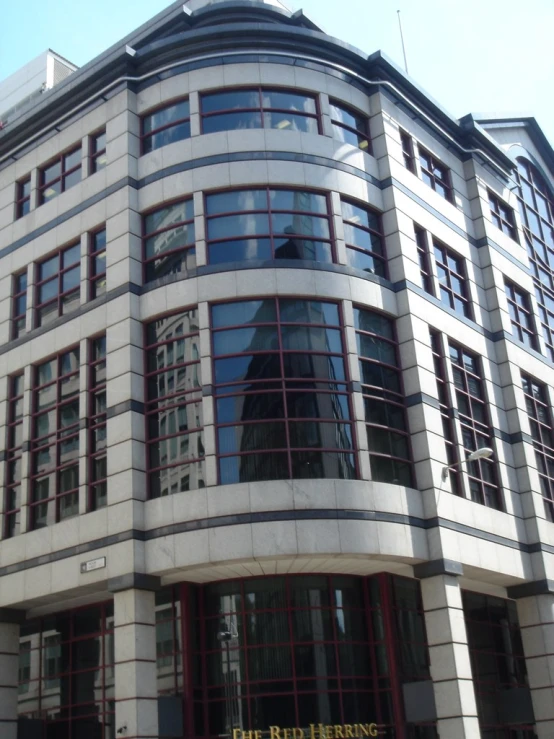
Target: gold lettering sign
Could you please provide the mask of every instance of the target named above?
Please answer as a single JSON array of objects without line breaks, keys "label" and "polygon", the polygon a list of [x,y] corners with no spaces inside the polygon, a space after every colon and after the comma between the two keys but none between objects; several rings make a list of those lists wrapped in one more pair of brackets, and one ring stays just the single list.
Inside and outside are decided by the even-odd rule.
[{"label": "gold lettering sign", "polygon": [[[328,725],[318,724],[310,724],[308,730],[298,727],[289,727],[269,726],[269,739],[361,739],[365,737],[376,737],[380,734],[376,723],[363,724]],[[260,730],[243,730],[235,727],[231,739],[262,739],[264,732]]]}]

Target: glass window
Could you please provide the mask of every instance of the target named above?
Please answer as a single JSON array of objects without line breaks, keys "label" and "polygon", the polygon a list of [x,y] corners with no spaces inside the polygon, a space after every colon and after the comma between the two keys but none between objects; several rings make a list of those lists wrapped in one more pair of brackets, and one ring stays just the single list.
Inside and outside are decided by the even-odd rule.
[{"label": "glass window", "polygon": [[88,400],[89,410],[88,443],[89,465],[88,510],[96,510],[107,505],[107,428],[106,377],[106,336],[102,335],[89,341],[89,387]]},{"label": "glass window", "polygon": [[23,372],[8,378],[8,396],[5,462],[4,530],[4,537],[9,538],[20,533],[21,511],[21,496],[23,427],[23,405],[24,379]]},{"label": "glass window", "polygon": [[371,154],[371,146],[368,133],[369,123],[367,116],[337,101],[330,100],[330,112],[334,138],[357,147]]},{"label": "glass window", "polygon": [[60,316],[66,314],[79,307],[80,303],[80,242],[61,250],[56,254],[37,264],[36,305],[35,313],[37,326],[43,326]]},{"label": "glass window", "polygon": [[414,152],[414,146],[412,138],[407,132],[400,130],[400,137],[404,166],[415,175],[417,173],[416,168]]},{"label": "glass window", "polygon": [[505,280],[505,289],[512,328],[513,335],[520,341],[533,350],[538,350],[538,343],[535,326],[530,297],[528,293],[518,287],[510,281]]},{"label": "glass window", "polygon": [[421,280],[422,286],[427,293],[433,295],[435,294],[433,282],[433,275],[431,270],[429,249],[427,233],[424,229],[414,223],[414,233],[417,247],[418,257],[420,268]]},{"label": "glass window", "polygon": [[454,203],[453,193],[451,183],[450,170],[433,155],[418,144],[420,166],[421,168],[421,176],[424,182],[449,202]]},{"label": "glass window", "polygon": [[89,234],[89,272],[90,300],[94,299],[106,293],[106,230],[103,228],[93,233]]},{"label": "glass window", "polygon": [[219,471],[221,484],[247,481],[311,477],[356,478],[353,431],[350,415],[342,332],[337,305],[329,302],[298,299],[272,299],[235,302],[212,306],[214,373],[217,397],[216,406]]},{"label": "glass window", "polygon": [[72,187],[81,181],[81,146],[78,146],[66,153],[57,157],[57,159],[45,166],[39,168],[39,205],[49,201],[61,193]]},{"label": "glass window", "polygon": [[106,146],[106,132],[105,129],[98,132],[90,137],[90,162],[91,174],[92,174],[106,167],[107,163]]},{"label": "glass window", "polygon": [[544,501],[546,519],[554,523],[554,426],[552,418],[552,412],[548,398],[548,389],[545,384],[522,372],[521,377],[526,406],[535,453],[537,467],[540,479],[541,493]]},{"label": "glass window", "polygon": [[353,267],[383,277],[387,277],[386,261],[385,257],[384,244],[379,214],[365,206],[360,206],[346,200],[341,200],[344,233],[347,249],[347,262]]},{"label": "glass window", "polygon": [[144,277],[146,283],[174,274],[185,274],[196,267],[194,211],[192,198],[159,209],[143,217],[143,231]]},{"label": "glass window", "polygon": [[310,260],[329,263],[334,261],[327,196],[313,192],[297,190],[258,189],[233,191],[206,195],[206,225],[209,263],[277,259]]},{"label": "glass window", "polygon": [[488,194],[492,223],[498,228],[513,239],[517,241],[517,230],[515,225],[515,221],[513,209],[505,203],[492,192],[488,189]]},{"label": "glass window", "polygon": [[437,273],[440,299],[446,305],[461,315],[472,319],[472,314],[465,263],[465,259],[442,244],[437,240],[433,238],[433,248]]},{"label": "glass window", "polygon": [[319,134],[318,114],[315,96],[291,91],[266,88],[248,88],[204,94],[200,96],[202,128],[203,134],[229,130],[266,128]]},{"label": "glass window", "polygon": [[142,153],[145,154],[159,148],[175,142],[190,138],[190,112],[188,98],[157,109],[151,113],[143,116],[141,120],[142,134],[141,138],[142,146]]},{"label": "glass window", "polygon": [[12,317],[12,339],[16,339],[22,336],[26,333],[27,288],[27,269],[18,274],[14,275],[13,280]]},{"label": "glass window", "polygon": [[16,183],[16,218],[20,218],[30,212],[31,184],[31,177],[30,175]]},{"label": "glass window", "polygon": [[147,460],[150,497],[158,497],[205,486],[202,404],[198,324],[197,309],[191,309],[181,313],[171,315],[147,325],[146,332],[147,434]]}]

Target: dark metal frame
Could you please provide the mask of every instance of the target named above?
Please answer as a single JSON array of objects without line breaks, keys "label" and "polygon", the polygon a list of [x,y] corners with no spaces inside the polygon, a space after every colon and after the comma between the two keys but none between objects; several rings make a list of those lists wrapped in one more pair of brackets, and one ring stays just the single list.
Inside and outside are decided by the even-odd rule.
[{"label": "dark metal frame", "polygon": [[[194,205],[192,218],[181,221],[176,221],[170,225],[151,232],[146,232],[146,218],[160,211],[185,202],[189,202],[193,203],[193,198],[190,196],[183,198],[175,199],[164,203],[146,211],[142,215],[142,253],[143,275],[143,283],[153,282],[157,279],[163,279],[169,276],[167,274],[152,280],[147,280],[147,269],[149,264],[153,264],[157,261],[181,253],[183,254],[183,264],[185,263],[189,252],[195,255],[196,241],[194,225]],[[192,224],[193,240],[185,245],[174,249],[162,252],[157,256],[146,258],[146,243],[147,239],[157,235],[171,231],[184,226],[190,227]]]},{"label": "dark metal frame", "polygon": [[[21,469],[23,450],[23,440],[17,441],[17,435],[23,433],[24,427],[23,405],[24,399],[24,373],[20,372],[8,378],[8,394],[5,451],[5,480],[4,513],[4,525],[3,538],[9,538],[18,534],[21,520],[22,496],[21,484],[22,482]],[[10,502],[13,495],[15,499],[15,506]],[[15,519],[13,529],[10,522]],[[16,473],[19,465],[19,474]],[[20,383],[22,388],[17,388]]]},{"label": "dark metal frame", "polygon": [[[437,270],[439,287],[439,294],[441,301],[457,313],[469,319],[473,319],[473,313],[469,290],[465,258],[452,250],[433,237],[433,246],[435,262]],[[457,290],[454,286],[456,280],[460,285],[461,291]],[[441,269],[444,274],[444,280],[440,275]]]},{"label": "dark metal frame", "polygon": [[436,192],[443,197],[449,202],[454,204],[453,191],[452,186],[450,169],[426,149],[418,143],[418,150],[422,180],[432,188]]},{"label": "dark metal frame", "polygon": [[[90,135],[89,140],[89,154],[90,170],[89,174],[93,174],[101,170],[107,166],[106,151],[106,129],[104,128]],[[104,138],[103,147],[98,149],[98,142],[103,136]]]},{"label": "dark metal frame", "polygon": [[[140,120],[140,150],[141,156],[146,154],[164,147],[153,147],[149,152],[145,152],[144,142],[157,134],[169,129],[183,124],[188,122],[190,126],[190,102],[189,105],[189,115],[181,119],[176,120],[153,129],[147,133],[144,132],[144,124],[146,119],[155,114],[167,109],[171,108],[180,103],[189,101],[188,95],[184,97],[175,99],[170,101],[166,101],[142,114]],[[190,129],[189,135],[178,140],[185,140],[190,137]]]},{"label": "dark metal frame", "polygon": [[[64,247],[42,259],[36,263],[37,269],[37,281],[35,285],[35,326],[48,325],[43,323],[43,321],[40,316],[41,309],[56,304],[57,306],[56,317],[67,314],[64,311],[64,299],[75,294],[79,296],[79,303],[73,310],[77,308],[80,303],[81,275],[81,264],[80,241],[76,241]],[[57,291],[56,296],[41,303],[39,301],[39,292],[41,287],[57,279]],[[79,285],[63,292],[63,278],[66,273],[76,268],[79,267]],[[58,258],[58,267],[56,273],[40,280],[42,266],[54,258]],[[79,246],[79,253],[77,259],[68,265],[64,264],[64,254],[76,246]]]},{"label": "dark metal frame", "polygon": [[[89,376],[88,387],[88,447],[87,451],[88,481],[87,511],[92,511],[107,505],[107,443],[106,439],[107,431],[106,374],[107,370],[106,355],[106,337],[104,333],[88,340],[88,372]],[[103,459],[106,466],[106,472],[104,476],[96,477],[96,464]],[[98,443],[104,441],[103,445]]]},{"label": "dark metal frame", "polygon": [[546,518],[554,523],[554,425],[551,407],[548,398],[548,390],[547,385],[522,372],[521,376],[526,405],[537,465],[537,469],[541,485],[541,493],[543,498]]},{"label": "dark metal frame", "polygon": [[[357,144],[359,148],[372,156],[372,150],[371,139],[369,133],[369,119],[366,114],[356,110],[352,107],[335,99],[330,99],[329,102],[331,109],[331,121],[333,128],[338,127],[346,130],[363,140]],[[343,111],[354,118],[360,119],[358,126],[353,127],[334,117],[332,110],[333,107]]]},{"label": "dark metal frame", "polygon": [[[379,231],[350,220],[342,215],[343,224],[349,225],[355,229],[358,229],[370,235],[377,236],[380,242],[382,253],[381,255],[371,249],[365,249],[355,244],[350,244],[345,235],[345,240],[347,255],[347,260],[351,251],[355,251],[370,256],[374,263],[381,265],[382,274],[380,276],[388,279],[388,264],[386,252],[385,239],[383,231],[381,213],[372,208],[365,203],[361,203],[349,198],[341,197],[341,204],[349,204],[377,217],[379,224]],[[373,273],[379,275],[379,269],[373,269]]]},{"label": "dark metal frame", "polygon": [[435,296],[434,283],[434,278],[430,262],[430,253],[428,241],[428,235],[426,230],[414,223],[414,232],[417,249],[422,285],[423,289],[430,295]]},{"label": "dark metal frame", "polygon": [[[77,171],[82,169],[82,159],[80,159],[78,164],[68,169],[65,169],[66,159],[78,151],[81,151],[82,147],[80,143],[60,154],[39,168],[38,204],[41,205],[54,199],[54,198],[67,190],[66,183],[67,177]],[[51,198],[45,200],[44,195],[45,190],[57,182],[61,182],[61,191]],[[58,163],[60,166],[60,174],[48,181],[45,181],[45,171]]]},{"label": "dark metal frame", "polygon": [[[106,292],[106,261],[105,259],[107,247],[106,238],[106,227],[104,226],[88,234],[89,244],[89,272],[88,276],[89,282],[89,299],[92,300]],[[102,255],[104,255],[104,267],[103,271],[97,271],[96,260]],[[102,232],[104,235],[104,243],[101,248],[97,248],[97,239]]]},{"label": "dark metal frame", "polygon": [[[24,216],[30,212],[31,186],[31,175],[28,176],[20,180],[16,183],[16,191],[15,214],[16,220]],[[28,186],[28,193],[25,191]]]},{"label": "dark metal frame", "polygon": [[[11,339],[15,340],[26,333],[27,294],[28,285],[27,282],[27,267],[25,269],[13,275],[12,282],[13,286],[12,291],[12,305],[11,328]],[[24,298],[24,308],[20,313],[18,310],[18,302]],[[23,323],[22,328],[17,325],[22,321]],[[24,287],[21,286],[22,278],[24,281]]]},{"label": "dark metal frame", "polygon": [[505,278],[505,291],[508,304],[513,335],[520,341],[533,350],[538,351],[539,349],[535,322],[529,294]]},{"label": "dark metal frame", "polygon": [[513,209],[504,202],[494,193],[490,189],[487,190],[492,222],[497,228],[517,242],[519,242]]}]

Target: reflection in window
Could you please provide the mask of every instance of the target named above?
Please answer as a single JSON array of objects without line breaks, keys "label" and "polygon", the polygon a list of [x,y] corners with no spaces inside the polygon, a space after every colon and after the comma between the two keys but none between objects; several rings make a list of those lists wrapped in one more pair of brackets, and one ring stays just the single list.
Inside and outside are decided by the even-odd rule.
[{"label": "reflection in window", "polygon": [[333,261],[330,221],[327,196],[307,191],[295,190],[258,189],[227,191],[206,196],[206,224],[208,248],[208,259],[210,263],[274,259],[311,260],[328,263]]},{"label": "reflection in window", "polygon": [[526,406],[530,427],[541,488],[541,493],[544,501],[546,519],[554,523],[554,427],[551,408],[548,398],[548,389],[546,385],[528,375],[522,373],[521,377]]},{"label": "reflection in window", "polygon": [[159,209],[143,217],[144,280],[148,282],[173,274],[184,273],[196,267],[194,216],[193,199],[188,199]]},{"label": "reflection in window", "polygon": [[26,269],[13,277],[12,320],[12,339],[16,339],[25,334],[26,330],[27,291],[27,269]]},{"label": "reflection in window", "polygon": [[519,158],[517,162],[516,178],[519,184],[517,192],[525,241],[530,260],[543,334],[549,359],[554,362],[554,192],[534,166],[525,159]]},{"label": "reflection in window", "polygon": [[201,113],[203,133],[232,130],[261,128],[314,133],[319,133],[319,129],[316,100],[314,96],[281,89],[255,88],[229,90],[201,95]]},{"label": "reflection in window", "polygon": [[149,472],[149,497],[159,497],[205,486],[202,406],[199,351],[198,316],[196,308],[184,312],[167,316],[147,325],[146,330],[147,440],[147,464]]},{"label": "reflection in window", "polygon": [[31,497],[31,528],[41,528],[79,513],[79,369],[79,348],[77,347],[34,367],[33,413],[32,422]]},{"label": "reflection in window", "polygon": [[437,239],[433,239],[433,248],[439,286],[439,293],[441,302],[466,318],[472,318],[471,304],[469,297],[468,283],[464,258],[442,244]]},{"label": "reflection in window", "polygon": [[8,538],[20,534],[21,512],[21,496],[23,437],[23,408],[24,376],[22,372],[9,378],[9,391],[7,413],[7,434],[5,472],[4,525],[4,537]]},{"label": "reflection in window", "polygon": [[89,235],[89,271],[90,299],[95,299],[106,292],[106,229],[104,228]]},{"label": "reflection in window", "polygon": [[368,131],[368,120],[367,116],[341,103],[330,100],[330,112],[333,131],[333,137],[338,140],[355,146],[371,154],[371,146]]},{"label": "reflection in window", "polygon": [[183,100],[160,108],[142,117],[141,122],[141,129],[142,155],[164,146],[190,137],[190,113],[188,100]]},{"label": "reflection in window", "polygon": [[69,189],[81,181],[81,160],[82,156],[81,149],[81,145],[64,154],[59,156],[48,164],[39,169],[39,178],[38,197],[39,205],[49,201],[61,193]]},{"label": "reflection in window", "polygon": [[20,218],[30,212],[31,188],[31,177],[30,175],[16,183],[16,218]]},{"label": "reflection in window", "polygon": [[394,335],[394,322],[383,315],[372,311],[355,308],[354,315],[358,348],[362,389],[364,400],[367,434],[371,468],[371,475],[373,480],[408,486],[412,485],[411,457],[403,391]]},{"label": "reflection in window", "polygon": [[520,341],[533,350],[538,350],[538,345],[531,303],[529,294],[515,285],[515,284],[505,279],[505,289],[512,328],[512,334]]},{"label": "reflection in window", "polygon": [[450,170],[431,153],[418,144],[420,166],[422,180],[440,195],[448,201],[453,203],[454,202]]},{"label": "reflection in window", "polygon": [[88,510],[96,510],[107,505],[107,428],[106,375],[106,337],[103,335],[89,341],[89,360],[90,364],[89,373],[89,468],[88,477],[89,481],[88,500]]},{"label": "reflection in window", "polygon": [[60,316],[66,314],[79,307],[80,301],[80,260],[81,246],[79,242],[63,249],[37,264],[36,305],[36,326],[46,325]]},{"label": "reflection in window", "polygon": [[387,276],[386,264],[382,232],[379,214],[366,206],[362,207],[345,200],[341,200],[344,234],[347,250],[347,261],[350,266],[383,277]]},{"label": "reflection in window", "polygon": [[340,325],[338,305],[332,303],[299,299],[271,299],[213,305],[212,310],[214,373],[216,392],[217,435],[220,480],[222,484],[245,481],[297,478],[356,478],[353,432],[350,413],[342,330]]},{"label": "reflection in window", "polygon": [[95,133],[90,139],[90,165],[91,175],[107,166],[106,145],[106,131],[105,130]]},{"label": "reflection in window", "polygon": [[516,241],[518,240],[513,209],[505,203],[497,196],[488,189],[488,195],[492,221],[495,226]]}]

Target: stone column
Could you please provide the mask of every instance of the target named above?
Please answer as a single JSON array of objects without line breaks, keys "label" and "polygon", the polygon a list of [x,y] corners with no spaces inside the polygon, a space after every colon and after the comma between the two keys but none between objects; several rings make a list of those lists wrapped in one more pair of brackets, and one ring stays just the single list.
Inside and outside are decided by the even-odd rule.
[{"label": "stone column", "polygon": [[554,735],[554,592],[525,597],[517,599],[518,614],[535,719],[537,739],[551,739]]},{"label": "stone column", "polygon": [[127,576],[117,577],[110,581],[109,588],[114,594],[115,695],[116,699],[116,716],[115,721],[116,735],[131,739],[158,739],[158,719],[156,655],[155,608],[155,596],[153,591],[158,587],[159,579],[151,576],[135,574]]},{"label": "stone column", "polygon": [[[438,733],[441,739],[474,739],[480,736],[476,702],[472,679],[469,651],[460,589],[457,574],[461,574],[461,564],[438,560],[419,565],[414,569],[417,577],[421,577],[421,588],[430,657],[430,670],[434,688]],[[453,575],[458,565],[460,571]]]},{"label": "stone column", "polygon": [[24,612],[8,609],[0,609],[0,736],[4,739],[17,739],[18,717],[18,677],[20,624],[24,619]]}]

